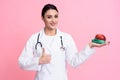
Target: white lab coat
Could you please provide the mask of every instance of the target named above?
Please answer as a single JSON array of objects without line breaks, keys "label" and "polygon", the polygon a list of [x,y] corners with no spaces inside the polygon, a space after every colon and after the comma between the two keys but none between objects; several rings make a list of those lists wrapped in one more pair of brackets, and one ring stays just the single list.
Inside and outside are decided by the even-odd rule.
[{"label": "white lab coat", "polygon": [[[35,80],[68,80],[67,77],[66,65],[66,61],[71,65],[75,67],[78,66],[86,60],[89,56],[93,54],[95,50],[87,45],[86,46],[85,48],[78,53],[78,51],[74,42],[74,41],[70,35],[66,33],[64,33],[57,29],[57,33],[54,37],[51,43],[47,43],[50,42],[45,37],[44,29],[37,33],[33,34],[27,42],[27,43],[22,52],[18,60],[20,67],[26,70],[33,70],[37,72],[35,78]],[[51,55],[51,60],[49,64],[39,64],[39,59],[41,55],[42,51],[42,50],[40,46],[38,46],[36,51],[35,46],[36,42],[37,44],[37,39],[39,32],[40,34],[39,41],[40,41],[45,49],[46,53]],[[61,41],[60,36],[62,36],[62,38],[64,49],[61,49]]]}]

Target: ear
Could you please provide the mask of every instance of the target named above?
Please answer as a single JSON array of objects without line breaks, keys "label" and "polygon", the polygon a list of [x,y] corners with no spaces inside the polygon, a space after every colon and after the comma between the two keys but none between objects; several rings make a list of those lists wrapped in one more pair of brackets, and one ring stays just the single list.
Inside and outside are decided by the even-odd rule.
[{"label": "ear", "polygon": [[44,22],[44,17],[42,16],[41,17],[41,18]]}]

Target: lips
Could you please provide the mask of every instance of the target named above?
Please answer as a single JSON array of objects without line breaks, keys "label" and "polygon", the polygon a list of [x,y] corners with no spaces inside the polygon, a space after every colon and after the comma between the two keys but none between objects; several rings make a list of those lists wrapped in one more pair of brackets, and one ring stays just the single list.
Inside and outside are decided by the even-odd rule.
[{"label": "lips", "polygon": [[50,23],[50,25],[55,26],[57,24],[55,23]]}]

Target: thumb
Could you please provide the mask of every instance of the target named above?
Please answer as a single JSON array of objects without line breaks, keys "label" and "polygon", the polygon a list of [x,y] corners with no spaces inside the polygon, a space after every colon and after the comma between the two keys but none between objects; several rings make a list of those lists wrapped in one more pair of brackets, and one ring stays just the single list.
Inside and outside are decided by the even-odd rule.
[{"label": "thumb", "polygon": [[45,54],[45,48],[42,48],[42,56],[46,55]]},{"label": "thumb", "polygon": [[42,53],[45,53],[45,49],[43,47],[42,49]]}]

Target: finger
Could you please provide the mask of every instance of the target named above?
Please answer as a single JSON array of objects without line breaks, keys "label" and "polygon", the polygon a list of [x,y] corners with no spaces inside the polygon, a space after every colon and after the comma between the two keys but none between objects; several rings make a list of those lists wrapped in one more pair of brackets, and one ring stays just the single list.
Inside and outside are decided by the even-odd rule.
[{"label": "finger", "polygon": [[110,41],[106,42],[106,45],[109,45],[110,43]]},{"label": "finger", "polygon": [[47,55],[45,53],[45,48],[42,48],[42,56],[43,56]]},{"label": "finger", "polygon": [[47,61],[49,64],[51,60],[51,58],[48,58]]},{"label": "finger", "polygon": [[47,60],[42,63],[43,64],[47,64],[51,62]]},{"label": "finger", "polygon": [[95,47],[99,47],[99,48],[106,45],[107,44],[94,44]]},{"label": "finger", "polygon": [[45,53],[45,49],[43,48],[42,47],[42,52]]},{"label": "finger", "polygon": [[50,54],[46,54],[47,57],[51,57],[51,55]]},{"label": "finger", "polygon": [[50,63],[50,61],[46,61],[46,62],[43,63],[46,64]]},{"label": "finger", "polygon": [[46,57],[45,60],[46,63],[50,63],[51,59],[51,57]]},{"label": "finger", "polygon": [[51,60],[51,56],[48,56],[47,59]]},{"label": "finger", "polygon": [[50,57],[51,59],[51,55],[49,54],[43,53],[43,56],[47,58]]},{"label": "finger", "polygon": [[100,45],[102,46],[109,45],[110,43],[111,42],[106,42],[103,44]]},{"label": "finger", "polygon": [[43,63],[45,63],[43,64],[50,63],[51,59],[47,57],[47,59],[46,57]]}]

